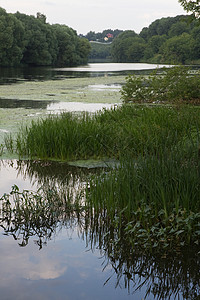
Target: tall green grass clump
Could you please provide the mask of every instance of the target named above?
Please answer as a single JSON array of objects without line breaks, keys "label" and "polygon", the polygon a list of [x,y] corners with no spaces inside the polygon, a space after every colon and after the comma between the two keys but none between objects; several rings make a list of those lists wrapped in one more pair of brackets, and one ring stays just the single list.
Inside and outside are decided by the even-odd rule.
[{"label": "tall green grass clump", "polygon": [[148,251],[155,248],[160,251],[160,249],[165,250],[173,248],[176,249],[190,245],[200,246],[200,203],[199,199],[200,191],[200,154],[199,156],[200,134],[199,130],[200,126],[199,107],[181,107],[177,108],[163,107],[150,108],[146,106],[141,114],[142,109],[137,108],[135,112],[138,117],[135,123],[137,133],[132,138],[137,144],[139,151],[132,151],[134,144],[129,135],[129,146],[120,158],[120,167],[103,174],[101,177],[95,177],[91,179],[87,193],[87,199],[90,209],[100,213],[104,212],[113,226],[126,233],[126,238],[131,242],[134,247],[142,247]]},{"label": "tall green grass clump", "polygon": [[58,116],[51,116],[44,120],[34,121],[30,127],[26,127],[18,135],[16,140],[10,138],[12,149],[16,149],[20,156],[25,155],[46,159],[51,158],[70,160],[75,159],[80,159],[111,157],[119,160],[119,165],[114,169],[103,172],[101,176],[96,175],[88,181],[88,188],[84,192],[86,196],[86,204],[88,212],[106,216],[108,222],[113,224],[120,231],[123,227],[123,232],[126,232],[126,237],[134,246],[138,244],[146,249],[159,248],[179,247],[192,244],[199,246],[200,240],[200,204],[199,200],[200,190],[200,126],[199,107],[189,106],[152,106],[125,104],[120,107],[102,111],[92,115],[86,114],[79,115],[65,114]]},{"label": "tall green grass clump", "polygon": [[182,142],[187,143],[188,135],[195,136],[198,134],[197,129],[199,125],[199,108],[183,107],[176,108],[168,107],[152,107],[125,105],[120,107],[101,111],[93,115],[86,113],[79,116],[69,113],[65,113],[60,116],[51,116],[44,120],[33,121],[30,127],[22,128],[16,139],[9,137],[6,141],[7,148],[18,153],[22,157],[26,155],[32,158],[38,157],[44,159],[52,158],[65,160],[94,158],[105,157],[119,158],[129,153],[132,157],[137,157],[138,155],[155,154],[159,156],[169,152],[172,147],[178,147],[178,142]]},{"label": "tall green grass clump", "polygon": [[190,151],[186,154],[183,150],[160,158],[153,156],[140,157],[136,160],[129,156],[121,163],[120,167],[100,176],[91,179],[87,193],[87,202],[89,207],[97,213],[106,215],[110,223],[120,231],[125,232],[125,236],[134,247],[142,247],[148,251],[153,248],[168,250],[172,248],[176,249],[190,245],[200,246],[200,203],[199,199],[200,191],[200,165],[199,158]]},{"label": "tall green grass clump", "polygon": [[98,155],[103,152],[102,145],[97,137],[98,137],[98,123],[96,127],[94,121],[87,113],[77,116],[70,113],[66,113],[59,116],[49,116],[48,118],[32,122],[31,127],[22,128],[22,132],[19,133],[16,139],[16,149],[19,155],[22,156],[26,155],[30,157],[37,157],[45,159],[51,158],[60,159],[69,159],[86,158],[87,156]]}]

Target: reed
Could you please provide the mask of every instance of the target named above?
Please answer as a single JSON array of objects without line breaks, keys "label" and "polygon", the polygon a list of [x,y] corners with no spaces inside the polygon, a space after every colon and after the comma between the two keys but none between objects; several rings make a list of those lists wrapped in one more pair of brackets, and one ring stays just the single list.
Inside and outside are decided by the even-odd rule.
[{"label": "reed", "polygon": [[[94,176],[89,180],[85,195],[88,208],[91,214],[94,209],[97,214],[106,214],[111,222],[119,229],[126,224],[127,233],[133,241],[140,240],[142,245],[146,245],[148,249],[165,241],[164,247],[171,246],[174,242],[180,244],[195,243],[199,245],[199,233],[200,205],[199,201],[200,189],[200,160],[199,156],[200,134],[199,130],[200,126],[199,107],[189,106],[166,106],[122,105],[121,107],[105,110],[92,115],[87,114],[77,115],[67,113],[60,116],[51,116],[47,119],[34,122],[19,133],[16,142],[9,136],[7,148],[11,142],[11,148],[16,150],[20,156],[27,155],[31,157],[64,159],[62,160],[83,159],[102,157],[111,157],[119,160],[120,164],[115,168]],[[170,235],[170,242],[167,240]]]},{"label": "reed", "polygon": [[10,136],[6,138],[6,146],[11,151],[16,151],[21,157],[25,155],[32,157],[36,157],[45,159],[52,158],[64,160],[83,159],[102,157],[111,157],[118,158],[129,153],[133,156],[137,157],[138,155],[155,154],[159,156],[168,151],[173,147],[178,147],[178,143],[186,142],[195,139],[194,143],[197,142],[196,137],[199,133],[198,129],[200,124],[199,113],[199,108],[183,107],[185,108],[159,107],[153,107],[124,105],[110,110],[105,110],[92,115],[85,113],[81,115],[75,115],[71,113],[65,113],[60,116],[50,116],[49,118],[37,121],[33,121],[30,127],[23,128],[18,134],[16,140]]},{"label": "reed", "polygon": [[194,156],[185,158],[177,153],[167,157],[163,157],[159,159],[155,156],[140,157],[137,161],[127,156],[126,161],[122,161],[120,167],[98,177],[92,178],[89,184],[89,188],[87,192],[87,201],[89,207],[99,213],[104,210],[109,217],[110,222],[117,226],[119,231],[126,225],[126,233],[129,239],[131,239],[134,245],[138,244],[148,250],[154,246],[174,247],[187,245],[188,243],[199,245],[200,237],[199,225],[200,217],[200,204],[199,200],[200,190],[199,173],[200,175],[200,163]]}]

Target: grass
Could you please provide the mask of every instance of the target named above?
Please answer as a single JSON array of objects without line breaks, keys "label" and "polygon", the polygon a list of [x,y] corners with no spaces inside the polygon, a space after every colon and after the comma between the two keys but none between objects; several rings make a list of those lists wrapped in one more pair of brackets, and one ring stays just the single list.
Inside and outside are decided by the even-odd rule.
[{"label": "grass", "polygon": [[200,189],[199,177],[200,173],[200,160],[199,156],[200,134],[199,130],[200,126],[199,107],[189,106],[167,106],[123,105],[122,106],[91,115],[87,114],[77,115],[69,113],[58,116],[51,116],[45,120],[33,121],[31,126],[23,129],[18,135],[16,141],[10,137],[7,141],[7,147],[14,151],[16,150],[21,157],[27,155],[33,158],[70,160],[106,157],[119,160],[120,163],[118,167],[89,179],[86,191],[86,197],[87,207],[92,215],[94,207],[95,213],[101,215],[103,210],[108,217],[110,223],[117,227],[119,231],[124,230],[126,238],[132,241],[133,246],[140,245],[144,250],[155,249],[163,249],[167,250],[174,247],[184,247],[191,244],[199,246],[200,236],[200,205],[199,201]]},{"label": "grass", "polygon": [[23,127],[18,134],[16,140],[11,137],[7,136],[6,143],[8,149],[13,150],[14,147],[20,156],[27,155],[31,157],[64,159],[68,160],[77,159],[85,159],[97,157],[105,157],[119,158],[125,156],[129,153],[132,157],[146,156],[147,154],[161,156],[166,155],[175,148],[184,149],[191,146],[197,155],[199,139],[199,108],[183,107],[174,108],[170,107],[152,106],[153,107],[141,106],[124,105],[110,110],[105,110],[92,115],[85,113],[78,115],[71,113],[64,113],[60,116],[49,116],[48,118],[35,121],[32,121],[31,126]]}]

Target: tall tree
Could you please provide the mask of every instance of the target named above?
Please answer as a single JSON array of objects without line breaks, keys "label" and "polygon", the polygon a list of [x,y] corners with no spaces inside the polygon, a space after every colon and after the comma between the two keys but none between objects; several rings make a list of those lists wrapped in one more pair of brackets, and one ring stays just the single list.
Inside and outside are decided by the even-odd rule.
[{"label": "tall tree", "polygon": [[24,29],[23,25],[16,17],[11,14],[6,13],[5,9],[0,8],[0,65],[5,66],[12,66],[20,64],[23,54],[25,44],[24,43]]},{"label": "tall tree", "polygon": [[175,36],[167,40],[166,41],[161,47],[160,52],[162,54],[164,63],[165,62],[172,63],[179,63],[184,64],[189,60],[193,59],[194,57],[194,39],[187,33],[183,33],[183,34],[179,36]]},{"label": "tall tree", "polygon": [[111,51],[111,53],[113,61],[118,62],[133,62],[138,61],[138,56],[134,55],[134,59],[131,53],[131,47],[132,49],[134,54],[138,49],[139,53],[142,47],[142,54],[144,50],[142,45],[140,44],[144,44],[144,40],[138,36],[135,32],[131,30],[127,30],[119,34],[114,40],[112,44]]}]

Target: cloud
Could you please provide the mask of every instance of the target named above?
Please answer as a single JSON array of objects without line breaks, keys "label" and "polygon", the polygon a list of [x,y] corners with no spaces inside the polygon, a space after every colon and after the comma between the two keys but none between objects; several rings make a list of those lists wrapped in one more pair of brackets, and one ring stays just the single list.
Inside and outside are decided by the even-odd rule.
[{"label": "cloud", "polygon": [[41,12],[47,16],[47,20],[50,24],[55,23],[66,24],[79,32],[77,33],[86,33],[90,31],[101,31],[108,28],[114,29],[118,28],[123,30],[127,29],[131,29],[139,32],[143,27],[148,26],[157,18],[167,17],[168,16],[174,16],[185,13],[178,0],[170,0],[166,1],[154,0],[150,1],[146,0],[135,1],[131,0],[118,0],[120,1],[112,0],[101,0],[97,1],[91,0],[43,0],[28,0],[30,1],[21,0],[17,1],[13,0],[1,0],[1,6],[9,12],[19,11],[28,14],[36,15],[37,12]]}]

